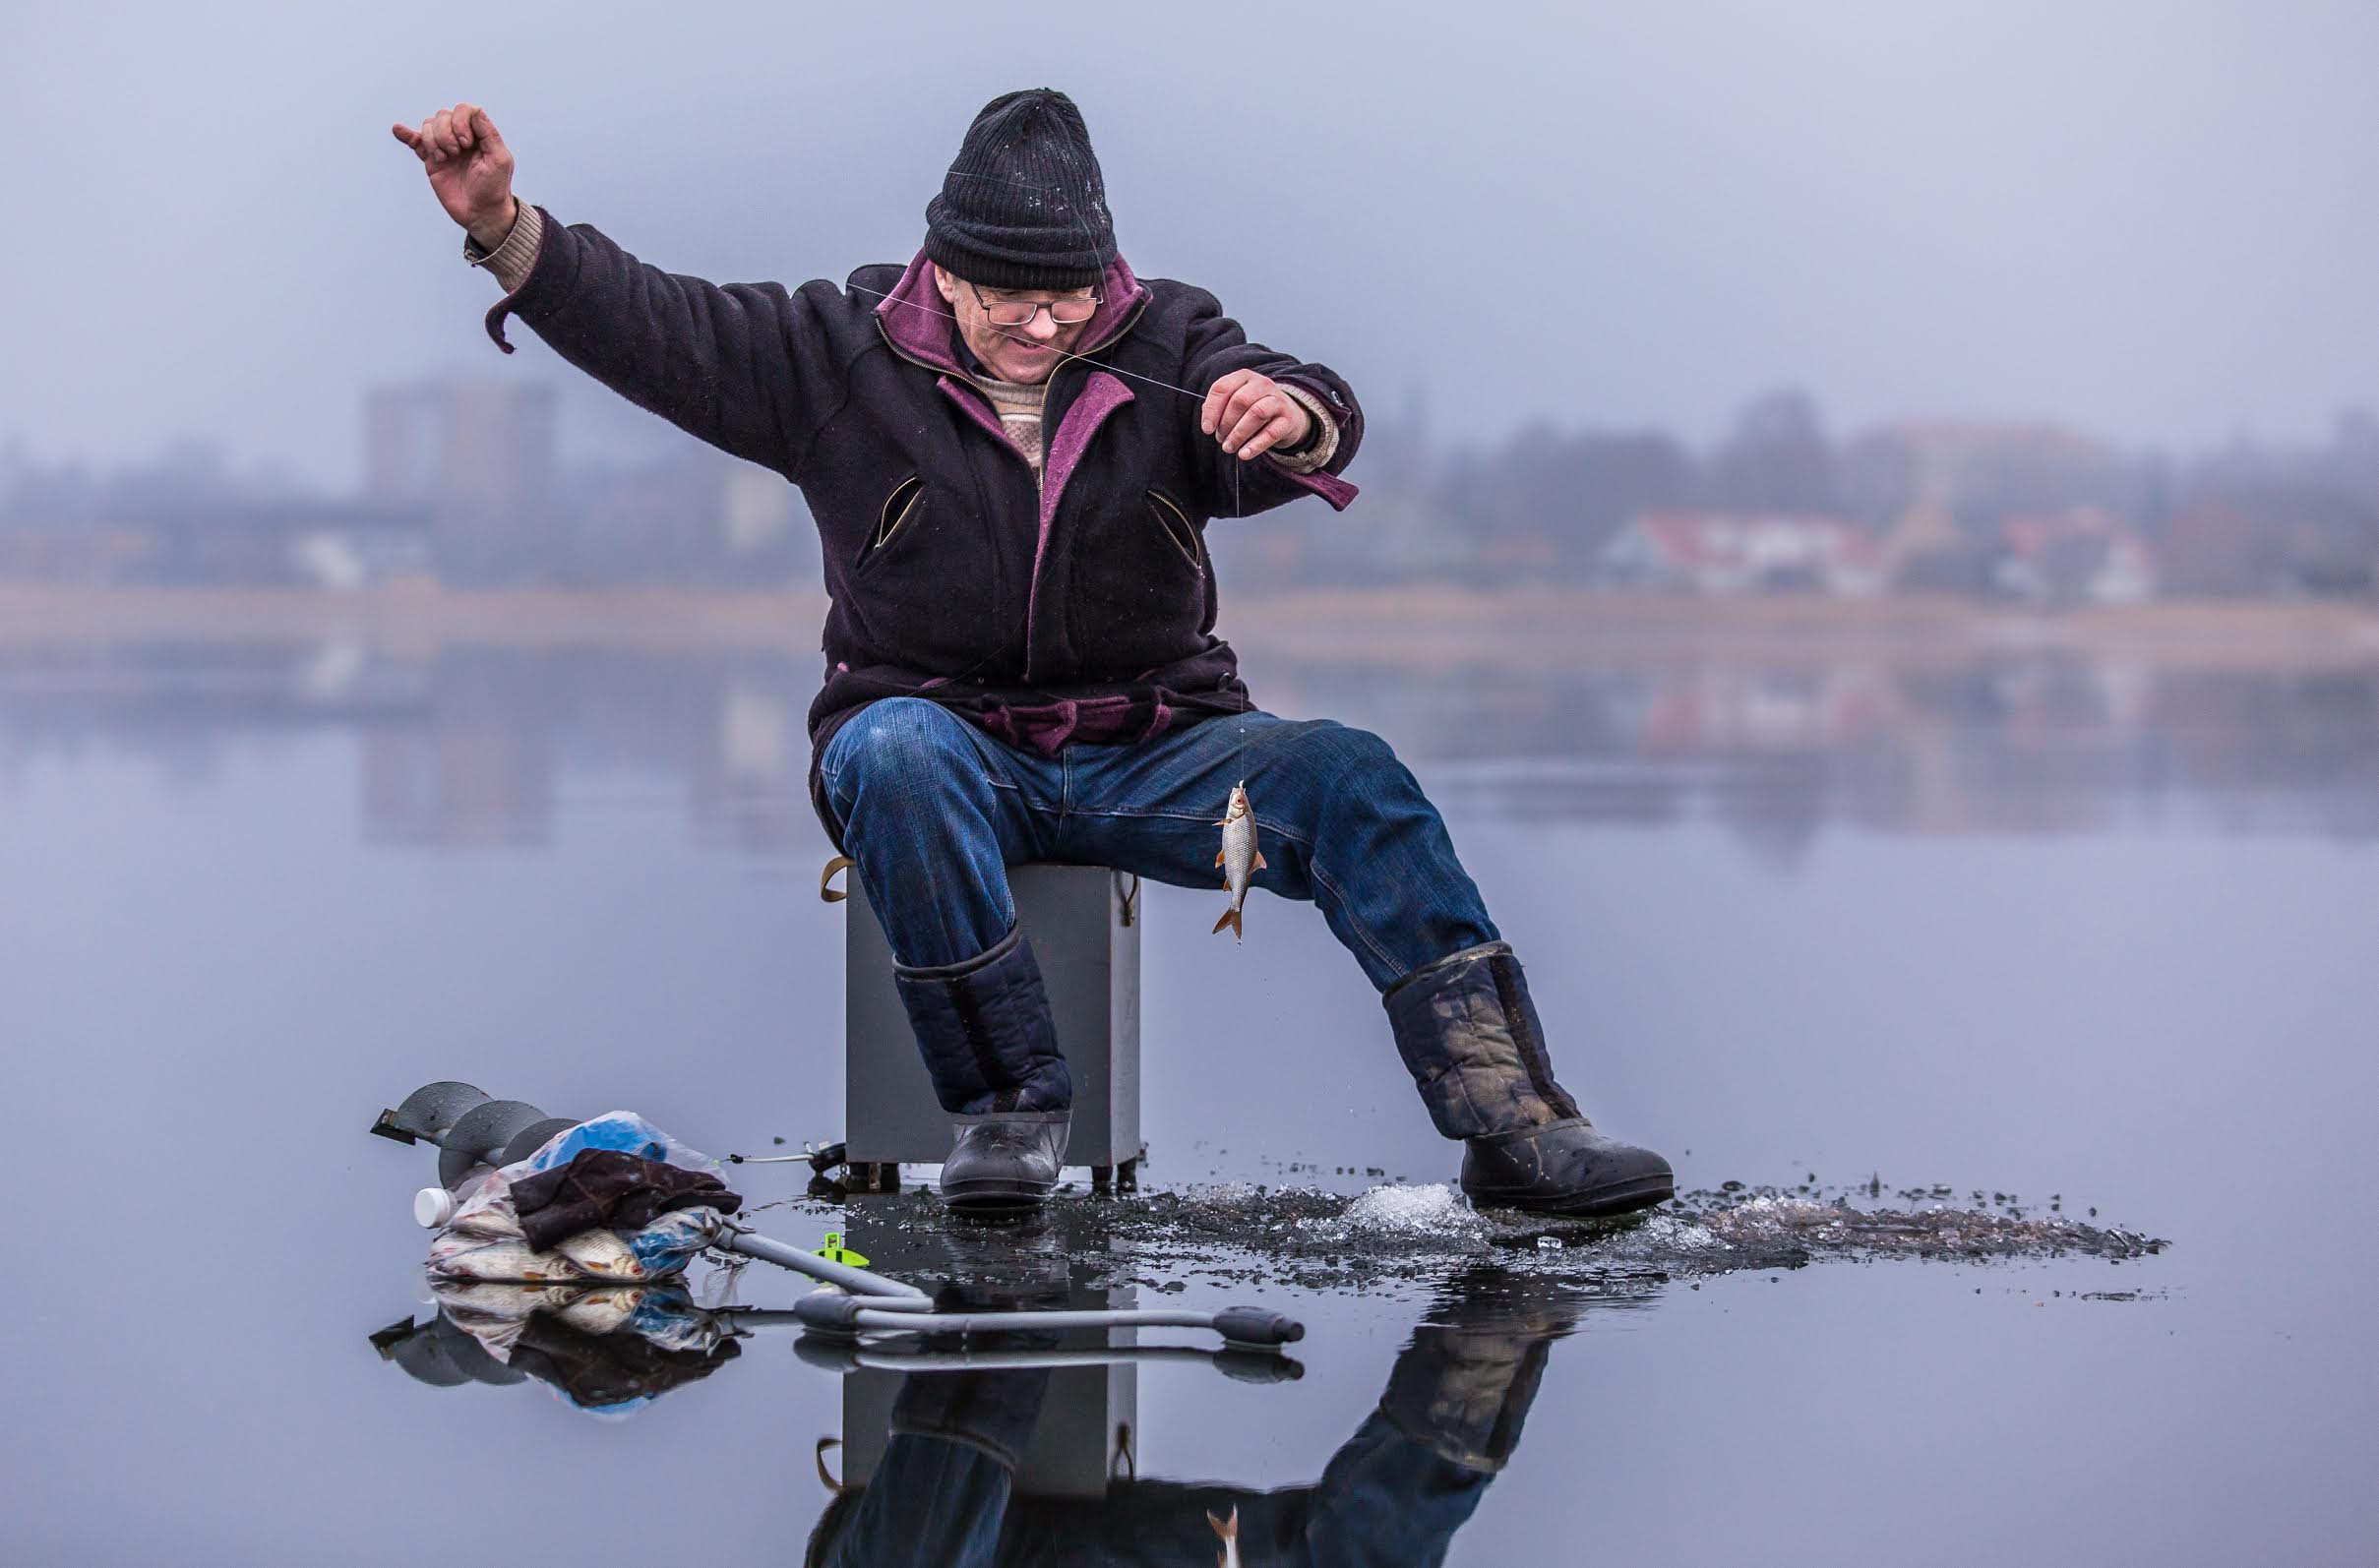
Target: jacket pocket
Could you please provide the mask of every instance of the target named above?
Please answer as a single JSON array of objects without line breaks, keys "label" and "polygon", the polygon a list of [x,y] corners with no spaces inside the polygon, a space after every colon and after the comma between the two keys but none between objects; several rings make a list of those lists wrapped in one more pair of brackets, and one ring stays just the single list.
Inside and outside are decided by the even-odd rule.
[{"label": "jacket pocket", "polygon": [[1151,512],[1169,538],[1189,564],[1202,574],[1201,542],[1198,532],[1182,508],[1158,490],[1151,489],[1146,492]]},{"label": "jacket pocket", "polygon": [[864,569],[878,558],[892,538],[914,519],[925,498],[922,476],[913,475],[896,484],[880,509],[879,518],[862,551],[857,566]]},{"label": "jacket pocket", "polygon": [[1073,672],[1095,681],[1131,681],[1139,672],[1183,658],[1201,649],[1214,590],[1201,536],[1187,509],[1164,492],[1141,484],[1118,488],[1108,506],[1083,508],[1067,561],[1066,626]]}]

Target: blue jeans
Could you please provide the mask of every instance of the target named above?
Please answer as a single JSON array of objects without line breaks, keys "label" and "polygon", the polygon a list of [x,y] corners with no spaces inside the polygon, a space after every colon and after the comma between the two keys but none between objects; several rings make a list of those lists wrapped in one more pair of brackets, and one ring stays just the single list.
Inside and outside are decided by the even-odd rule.
[{"label": "blue jeans", "polygon": [[1040,861],[1105,866],[1178,886],[1221,889],[1219,823],[1233,784],[1246,781],[1266,865],[1251,883],[1284,898],[1312,901],[1378,990],[1434,959],[1499,938],[1473,881],[1458,862],[1442,820],[1410,772],[1377,736],[1328,720],[1286,720],[1260,711],[1216,717],[1147,742],[1122,746],[1068,744],[1054,757],[1010,747],[923,697],[891,697],[873,702],[842,724],[819,761],[826,795],[896,961],[911,967],[955,964],[990,949],[1015,921],[1006,866]]}]

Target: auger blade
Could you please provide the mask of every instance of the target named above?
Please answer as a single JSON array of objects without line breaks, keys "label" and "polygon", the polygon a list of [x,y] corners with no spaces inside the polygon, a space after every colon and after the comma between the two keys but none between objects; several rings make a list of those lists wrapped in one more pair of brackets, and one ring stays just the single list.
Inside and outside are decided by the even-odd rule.
[{"label": "auger blade", "polygon": [[412,1092],[394,1110],[384,1110],[370,1129],[375,1134],[409,1144],[418,1140],[439,1144],[463,1115],[492,1098],[474,1085],[446,1079],[428,1084]]},{"label": "auger blade", "polygon": [[523,1129],[508,1141],[500,1153],[489,1158],[490,1165],[507,1166],[527,1158],[552,1137],[580,1123],[576,1118],[558,1117],[545,1117]]},{"label": "auger blade", "polygon": [[539,1108],[520,1101],[491,1100],[466,1111],[440,1142],[439,1177],[443,1185],[453,1189],[482,1164],[496,1165],[514,1139],[537,1124],[552,1119]]}]

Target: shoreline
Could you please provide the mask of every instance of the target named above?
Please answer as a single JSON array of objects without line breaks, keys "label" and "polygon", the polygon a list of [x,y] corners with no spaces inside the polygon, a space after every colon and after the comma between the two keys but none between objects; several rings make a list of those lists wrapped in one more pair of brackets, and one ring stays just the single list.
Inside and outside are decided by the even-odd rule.
[{"label": "shoreline", "polygon": [[[2003,652],[2064,651],[2166,664],[2379,664],[2379,605],[2353,602],[2187,601],[2045,611],[1939,597],[1709,599],[1611,593],[1564,587],[1481,591],[1443,585],[1229,595],[1218,632],[1243,650],[1312,659],[1414,665],[1569,656],[1625,662],[1749,658],[1840,662],[1847,654],[1920,663]],[[0,647],[138,641],[276,642],[345,639],[426,650],[451,645],[762,650],[813,654],[828,601],[822,592],[736,593],[679,589],[458,590],[410,585],[348,593],[264,588],[102,588],[0,582]]]}]

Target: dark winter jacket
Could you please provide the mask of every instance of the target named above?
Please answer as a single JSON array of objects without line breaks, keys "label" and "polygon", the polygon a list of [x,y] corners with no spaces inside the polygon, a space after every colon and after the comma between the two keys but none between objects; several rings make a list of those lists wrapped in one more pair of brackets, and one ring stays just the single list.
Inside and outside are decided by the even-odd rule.
[{"label": "dark winter jacket", "polygon": [[[1040,482],[956,356],[951,322],[927,260],[859,269],[845,285],[715,285],[642,264],[589,225],[562,226],[543,211],[542,241],[528,275],[488,314],[488,332],[502,344],[504,316],[518,314],[564,359],[701,439],[780,473],[801,488],[821,533],[828,612],[823,635],[826,679],[810,712],[812,797],[830,836],[841,842],[816,764],[838,725],[867,701],[899,694],[930,697],[1011,744],[1053,753],[1068,742],[1128,743],[1251,705],[1230,645],[1213,636],[1217,598],[1202,532],[1209,517],[1252,514],[1312,492],[1343,510],[1356,490],[1337,476],[1359,448],[1363,415],[1336,374],[1250,343],[1210,293],[1170,279],[1137,279],[1119,256],[1074,352],[1050,376],[1042,425],[1046,470]],[[1326,469],[1296,475],[1267,457],[1244,465],[1199,431],[1196,393],[1242,367],[1302,385],[1338,415],[1339,439]]]}]

